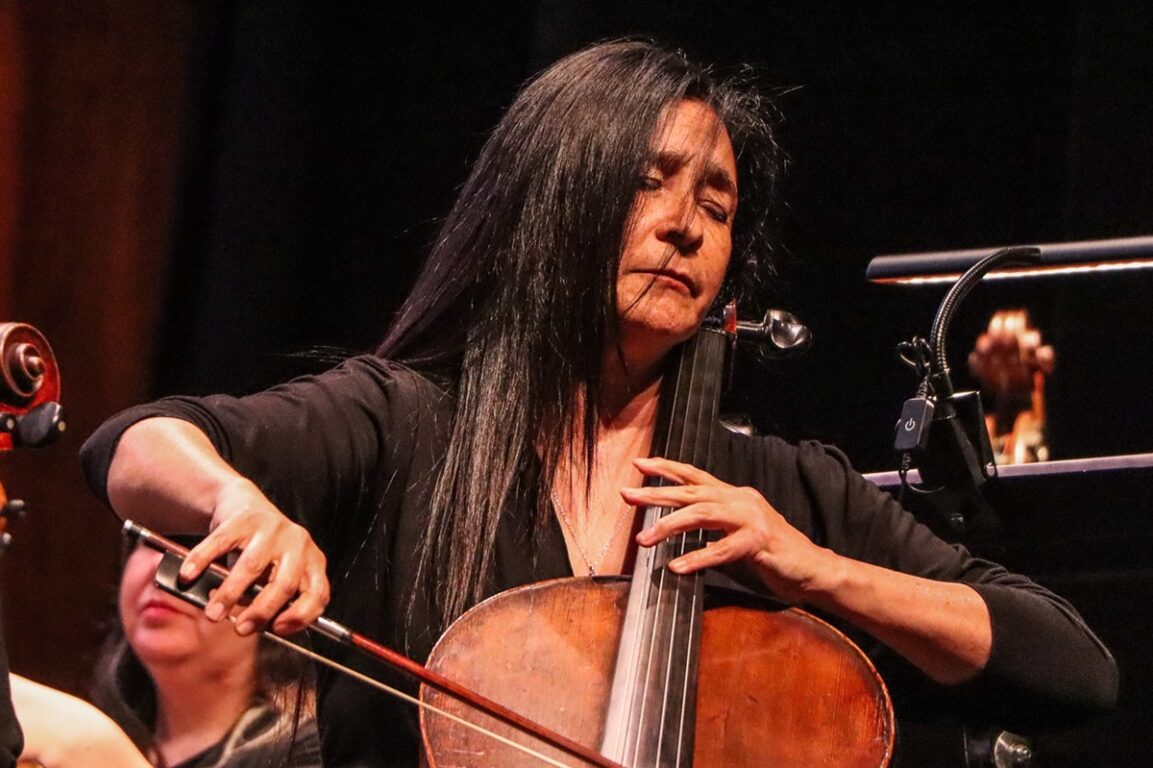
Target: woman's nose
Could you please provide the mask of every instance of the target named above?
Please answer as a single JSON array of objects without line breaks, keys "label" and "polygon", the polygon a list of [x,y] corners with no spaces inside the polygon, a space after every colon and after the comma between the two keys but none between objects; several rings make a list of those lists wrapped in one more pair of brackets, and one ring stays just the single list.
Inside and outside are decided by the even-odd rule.
[{"label": "woman's nose", "polygon": [[699,213],[689,200],[680,199],[676,203],[670,200],[662,214],[662,219],[656,231],[658,239],[675,247],[682,256],[698,251],[704,239],[704,228]]}]

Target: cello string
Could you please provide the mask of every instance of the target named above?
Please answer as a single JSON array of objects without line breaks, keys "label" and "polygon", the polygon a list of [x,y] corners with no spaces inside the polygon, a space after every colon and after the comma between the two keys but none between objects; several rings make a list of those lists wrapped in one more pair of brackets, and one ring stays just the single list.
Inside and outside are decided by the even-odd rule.
[{"label": "cello string", "polygon": [[[676,460],[696,465],[700,457],[689,454],[693,443],[698,442],[703,420],[702,412],[708,408],[707,399],[701,395],[697,372],[704,367],[705,345],[708,341],[707,337],[698,337],[693,342],[677,381],[677,395],[682,384],[687,386]],[[665,659],[664,679],[661,691],[661,711],[654,759],[659,760],[666,738],[675,736],[678,765],[684,743],[685,723],[687,719],[690,655],[686,654],[681,671],[681,692],[676,732],[670,735],[667,727],[671,702],[669,695],[673,685],[676,658],[669,652]],[[671,604],[672,615],[668,624],[664,648],[690,648],[684,642],[692,642],[690,613],[690,635],[678,644],[677,637],[681,630],[682,597],[687,582],[693,581],[699,576],[676,574],[662,567],[661,588],[658,597],[658,604],[664,601],[665,585],[673,581]],[[670,559],[684,555],[689,550],[692,534],[687,531],[677,535],[668,547]],[[695,607],[696,591],[694,582],[690,607]]]},{"label": "cello string", "polygon": [[[674,393],[674,403],[683,405],[684,411],[680,415],[680,435],[669,435],[677,442],[675,455],[670,457],[677,461],[685,461],[687,426],[687,422],[693,393],[691,384],[695,374],[699,345],[695,339],[683,353]],[[675,575],[667,567],[667,562],[684,552],[685,533],[680,533],[662,546],[662,556],[653,629],[653,642],[650,648],[650,671],[652,667],[653,649],[656,645],[656,636],[662,626],[661,618],[667,610],[665,598],[669,591],[669,583]],[[665,726],[669,702],[669,676],[671,672],[671,656],[666,656],[664,679],[660,693],[660,716],[653,760],[659,760],[666,733]],[[660,647],[671,650],[675,638],[676,602],[675,598],[672,602],[673,617]],[[662,516],[669,514],[672,508],[662,508]],[[681,404],[682,388],[685,401]]]},{"label": "cello string", "polygon": [[[668,625],[665,647],[671,650],[666,658],[660,723],[654,759],[659,759],[668,733],[666,728],[670,706],[670,690],[675,669],[675,659],[671,649],[682,647],[676,642],[679,629],[681,598],[688,577],[672,573],[667,567],[662,570],[662,583],[666,577],[673,582],[671,605],[672,615]],[[690,435],[695,435],[699,427],[699,393],[694,387],[700,366],[704,339],[700,337],[693,340],[688,365],[684,410],[681,422],[677,460],[686,463],[695,463],[696,455],[690,455]],[[672,547],[672,558],[684,555],[688,544],[688,531],[678,534]],[[681,698],[676,737],[679,754],[683,736],[683,723],[685,715],[685,701]]]},{"label": "cello string", "polygon": [[[676,765],[680,766],[685,756],[683,752],[685,744],[685,736],[686,727],[690,725],[688,721],[688,706],[692,683],[690,679],[691,664],[689,659],[690,654],[686,654],[684,662],[685,667],[683,671],[682,683],[680,717],[678,721],[678,733]],[[686,639],[687,647],[691,649],[697,640],[695,636],[695,623],[690,619],[688,636]],[[690,618],[697,608],[697,590],[694,585],[690,609]],[[690,724],[695,728],[695,722]]]},{"label": "cello string", "polygon": [[[630,704],[630,720],[632,724],[630,765],[637,765],[642,744],[639,734],[646,733],[645,722],[648,712],[648,684],[652,677],[657,634],[663,607],[663,598],[668,570],[666,566],[672,542],[666,541],[658,545],[659,551],[654,553],[652,561],[658,568],[657,583],[645,590],[644,615],[648,617],[646,621],[644,645],[640,646],[645,652],[645,670],[642,678],[645,695],[639,698],[640,714],[634,714],[637,699],[634,695]],[[672,394],[672,402],[675,407],[679,402],[683,384],[687,381],[686,369],[690,364],[686,353],[687,349],[683,347]],[[680,444],[677,455],[672,455],[673,444],[677,437],[672,431],[672,426],[675,422],[674,413],[669,414],[670,423],[665,435],[664,457],[676,460],[682,459],[683,445],[683,430]],[[659,519],[667,514],[667,507],[649,507],[658,510],[654,516]],[[661,477],[656,481],[660,485],[666,484]],[[649,575],[645,575],[646,582],[651,583]],[[662,698],[667,698],[667,694],[662,691]]]},{"label": "cello string", "polygon": [[[654,558],[659,570],[658,582],[656,586],[656,603],[649,602],[653,596],[653,586],[646,589],[646,607],[645,614],[650,616],[646,630],[647,644],[645,651],[645,668],[642,680],[644,684],[644,695],[640,697],[640,713],[631,718],[634,730],[632,737],[632,754],[628,764],[637,766],[642,743],[639,735],[646,732],[645,723],[649,710],[648,681],[652,679],[657,634],[660,624],[659,619],[662,612],[662,600],[667,569],[662,564],[669,543],[663,542],[660,546],[662,552]],[[658,516],[664,516],[659,511]]]},{"label": "cello string", "polygon": [[[662,617],[671,609],[673,616],[662,639],[664,648],[681,647],[675,642],[679,629],[679,617],[683,608],[682,601],[674,598],[666,601],[666,593],[674,576],[677,583],[671,591],[678,595],[683,592],[685,581],[699,579],[699,573],[688,576],[674,574],[664,566],[669,561],[703,545],[703,533],[699,531],[680,533],[661,545],[661,557],[655,559],[662,565],[655,587],[655,602],[645,602],[653,616],[647,631],[642,630],[646,636],[645,691],[653,677],[655,661],[654,653],[662,627]],[[690,435],[711,441],[711,424],[705,422],[705,413],[711,411],[708,397],[695,390],[691,385],[698,369],[704,368],[708,351],[698,338],[683,357],[672,395],[675,405],[684,398],[680,435],[669,434],[666,439],[666,458],[698,465],[705,457],[688,455]],[[676,730],[678,762],[682,757],[690,700],[692,654],[685,654],[681,671],[681,692]],[[661,692],[660,718],[654,759],[659,760],[661,748],[668,734],[667,724],[670,707],[669,695],[675,670],[675,659],[671,654],[665,659],[664,682]],[[629,716],[636,733],[643,733],[645,722],[650,713],[649,695],[640,698],[640,716]],[[699,608],[697,589],[694,583],[688,607],[690,619]],[[642,745],[639,738],[633,737],[630,763],[636,765]],[[691,619],[686,642],[691,643],[696,641],[695,627]],[[635,695],[630,701],[630,714],[634,713],[637,703]],[[672,508],[662,508],[661,517],[669,513]],[[653,587],[645,593],[652,600]],[[677,450],[674,456],[671,449],[675,446]]]},{"label": "cello string", "polygon": [[[690,692],[693,682],[690,678],[695,637],[695,613],[697,608],[699,573],[679,577],[692,582],[690,586],[691,594],[689,608],[687,635],[680,646],[688,650],[683,659],[679,716],[677,724],[677,751],[676,766],[682,764],[690,702]],[[701,446],[701,440],[711,440],[711,424],[707,419],[713,392],[689,392],[695,401],[694,438],[692,447],[686,444],[682,450],[683,453]],[[697,366],[706,368],[706,376],[715,366],[715,361],[706,359],[708,354],[707,344],[712,341],[711,337],[703,335],[695,346],[694,355],[694,380],[703,384],[697,376]],[[690,547],[699,548],[703,533],[699,530],[684,533],[678,557],[689,551]],[[703,457],[698,451],[689,459],[689,463],[696,465],[706,463],[708,448],[706,444]],[[687,437],[682,436],[682,442],[686,441]],[[678,600],[678,609],[683,607]],[[679,627],[674,623],[674,632]]]},{"label": "cello string", "polygon": [[[332,668],[366,684],[425,710],[432,712],[473,730],[557,768],[573,768],[569,765],[558,761],[529,747],[429,703],[423,701],[407,693],[280,636],[266,630],[261,635],[314,661]],[[234,623],[236,617],[229,616]]]},{"label": "cello string", "polygon": [[[695,407],[694,422],[694,436],[692,447],[688,445],[687,431],[682,437],[682,459],[696,466],[707,464],[712,438],[712,405],[720,394],[715,391],[715,379],[697,379],[697,367],[704,368],[706,375],[718,368],[717,361],[711,359],[712,355],[707,345],[717,340],[711,336],[702,336],[694,346],[694,379],[699,385],[698,391],[689,391]],[[689,652],[684,655],[681,676],[680,709],[677,724],[677,752],[675,765],[681,765],[684,758],[686,728],[695,728],[695,723],[689,723],[689,709],[694,699],[690,696],[694,682],[691,678],[694,644],[698,642],[696,617],[700,608],[699,601],[703,595],[698,583],[703,577],[699,572],[678,578],[692,582],[689,603],[687,633],[678,647],[685,647]],[[704,532],[700,528],[682,535],[678,557],[693,549],[698,549],[704,545]],[[691,457],[683,456],[691,449],[696,449]],[[674,622],[672,632],[676,632],[681,628]],[[677,594],[683,594],[683,583]],[[678,600],[677,605],[678,611],[683,607]]]}]

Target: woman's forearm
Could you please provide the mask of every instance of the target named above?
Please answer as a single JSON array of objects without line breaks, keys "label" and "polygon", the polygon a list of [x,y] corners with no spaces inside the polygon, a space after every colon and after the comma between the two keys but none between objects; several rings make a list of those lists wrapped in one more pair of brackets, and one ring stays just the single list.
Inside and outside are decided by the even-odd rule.
[{"label": "woman's forearm", "polygon": [[249,490],[255,490],[251,483],[240,475],[222,459],[206,436],[197,427],[181,419],[159,417],[142,420],[128,428],[121,436],[109,469],[107,487],[109,501],[120,516],[171,532],[207,533],[220,498],[232,487],[242,486]]},{"label": "woman's forearm", "polygon": [[821,579],[821,585],[807,596],[806,602],[843,618],[868,632],[907,658],[933,679],[948,684],[964,682],[977,675],[988,662],[992,648],[992,629],[989,611],[979,593],[963,583],[937,581],[898,572],[834,555],[835,563],[830,570],[831,579]]}]

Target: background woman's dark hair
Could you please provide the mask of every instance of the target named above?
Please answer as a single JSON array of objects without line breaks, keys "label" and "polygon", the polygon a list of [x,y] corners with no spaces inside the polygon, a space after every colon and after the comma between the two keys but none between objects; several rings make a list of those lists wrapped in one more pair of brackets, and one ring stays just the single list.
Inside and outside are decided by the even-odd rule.
[{"label": "background woman's dark hair", "polygon": [[[153,749],[157,712],[157,692],[153,680],[128,643],[120,620],[115,620],[112,625],[94,669],[90,700],[122,728],[143,753],[147,754]],[[285,691],[297,691],[302,685],[307,687],[308,663],[292,651],[267,641],[261,641],[258,652],[257,678],[258,682],[257,696],[285,712],[293,707],[296,698],[293,693],[285,700]]]},{"label": "background woman's dark hair", "polygon": [[447,382],[458,398],[452,436],[431,506],[417,589],[436,584],[434,610],[445,624],[486,593],[497,522],[503,510],[515,504],[535,504],[538,524],[546,520],[552,477],[574,435],[584,435],[585,457],[591,467],[604,351],[615,335],[616,275],[633,200],[666,107],[686,98],[710,104],[728,130],[736,153],[741,203],[733,225],[733,256],[721,299],[753,297],[770,268],[769,215],[778,160],[762,97],[738,77],[720,78],[676,52],[645,42],[626,41],[598,44],[556,62],[523,89],[489,138],[432,248],[427,264],[377,352]]}]

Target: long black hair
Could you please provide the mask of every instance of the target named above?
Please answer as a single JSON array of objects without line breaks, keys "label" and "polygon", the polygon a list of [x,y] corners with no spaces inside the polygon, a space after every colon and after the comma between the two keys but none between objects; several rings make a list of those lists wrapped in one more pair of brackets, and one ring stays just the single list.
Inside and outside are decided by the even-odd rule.
[{"label": "long black hair", "polygon": [[575,435],[583,435],[586,466],[592,466],[604,352],[615,336],[617,271],[634,196],[651,151],[651,142],[669,106],[687,98],[709,104],[727,129],[737,157],[741,203],[733,223],[733,254],[721,299],[750,295],[769,270],[769,214],[778,161],[763,98],[739,76],[722,78],[678,53],[644,41],[601,43],[560,60],[524,87],[488,140],[443,225],[424,269],[377,353],[449,383],[457,400],[452,435],[431,504],[418,584],[433,585],[434,612],[446,623],[484,595],[491,572],[493,544],[500,515],[512,505],[533,505],[540,525],[546,518],[553,474]]}]

